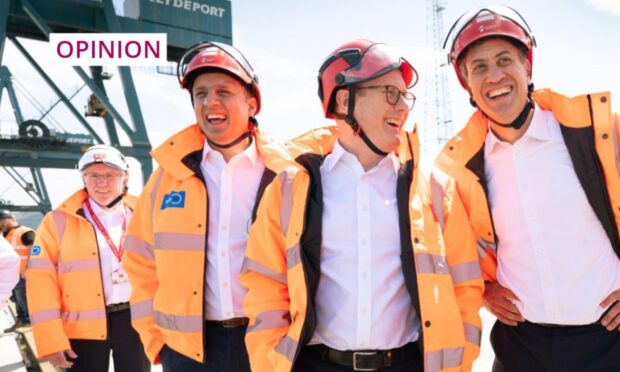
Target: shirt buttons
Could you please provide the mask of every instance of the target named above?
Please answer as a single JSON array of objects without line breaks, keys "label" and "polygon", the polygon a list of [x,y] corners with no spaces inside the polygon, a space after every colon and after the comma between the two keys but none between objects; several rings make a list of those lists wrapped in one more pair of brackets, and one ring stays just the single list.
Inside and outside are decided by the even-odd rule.
[{"label": "shirt buttons", "polygon": [[224,257],[227,255],[226,251],[221,251],[221,256]]}]

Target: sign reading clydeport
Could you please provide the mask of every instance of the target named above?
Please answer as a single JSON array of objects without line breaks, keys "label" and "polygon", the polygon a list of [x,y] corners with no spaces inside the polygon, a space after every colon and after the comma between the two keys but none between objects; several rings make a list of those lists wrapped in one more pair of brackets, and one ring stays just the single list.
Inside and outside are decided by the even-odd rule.
[{"label": "sign reading clydeport", "polygon": [[173,24],[179,27],[204,33],[208,33],[216,35],[232,35],[231,8],[231,0],[140,0],[139,15],[139,19],[167,24]]}]

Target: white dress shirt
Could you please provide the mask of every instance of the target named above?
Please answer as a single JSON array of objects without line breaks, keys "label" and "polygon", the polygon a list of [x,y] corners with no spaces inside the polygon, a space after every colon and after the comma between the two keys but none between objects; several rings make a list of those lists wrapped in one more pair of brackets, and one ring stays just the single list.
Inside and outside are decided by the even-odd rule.
[{"label": "white dress shirt", "polygon": [[324,344],[337,350],[382,350],[395,348],[416,340],[419,332],[419,321],[406,288],[402,268],[396,189],[398,171],[401,164],[392,152],[366,173],[355,156],[347,152],[336,141],[332,154],[328,155],[320,169],[324,204],[322,224],[321,273],[316,298],[317,327],[309,344]]},{"label": "white dress shirt", "polygon": [[11,295],[13,289],[19,280],[20,262],[20,258],[10,243],[0,234],[0,312],[8,305],[8,300]]},{"label": "white dress shirt", "polygon": [[[113,283],[113,273],[124,272],[122,268],[121,264],[113,252],[104,236],[97,227],[85,205],[82,206],[86,217],[91,223],[96,233],[99,252],[106,305],[118,304],[130,301],[131,288],[128,279],[121,283]],[[123,221],[126,217],[126,223],[128,227],[133,212],[121,202],[117,203],[114,207],[107,209],[102,208],[90,197],[90,204],[95,214],[105,228],[112,241],[118,249],[121,238]]]},{"label": "white dress shirt", "polygon": [[501,141],[489,130],[485,143],[485,171],[488,183],[491,212],[499,241],[497,278],[500,284],[512,290],[520,300],[516,304],[524,317],[530,322],[573,325],[588,324],[597,321],[604,311],[599,305],[612,291],[620,288],[620,263],[601,224],[590,205],[576,175],[557,120],[552,113],[536,107],[532,121],[524,136],[512,145]]},{"label": "white dress shirt", "polygon": [[244,316],[242,302],[247,290],[238,280],[245,252],[252,213],[255,204],[258,187],[265,167],[254,142],[244,151],[232,157],[227,164],[219,152],[212,150],[205,140],[201,169],[206,182],[208,194],[208,219],[207,260],[205,294],[206,308],[206,320],[224,320]]}]

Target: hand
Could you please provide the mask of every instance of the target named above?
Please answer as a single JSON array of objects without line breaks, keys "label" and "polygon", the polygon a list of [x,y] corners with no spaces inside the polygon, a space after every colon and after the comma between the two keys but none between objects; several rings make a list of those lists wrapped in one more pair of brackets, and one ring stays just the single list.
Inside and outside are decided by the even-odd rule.
[{"label": "hand", "polygon": [[516,295],[510,290],[502,286],[496,282],[485,284],[483,299],[484,305],[491,313],[497,317],[499,321],[507,325],[516,326],[520,322],[525,321],[517,307],[514,305],[513,301],[520,301]]},{"label": "hand", "polygon": [[607,311],[603,318],[601,320],[601,324],[609,331],[620,330],[620,289],[613,292],[605,298],[605,300],[599,305],[603,308],[606,308],[613,304]]},{"label": "hand", "polygon": [[72,368],[73,362],[67,360],[66,355],[73,359],[77,359],[77,354],[73,350],[69,349],[68,350],[57,352],[49,355],[45,358],[56,367],[65,368]]}]

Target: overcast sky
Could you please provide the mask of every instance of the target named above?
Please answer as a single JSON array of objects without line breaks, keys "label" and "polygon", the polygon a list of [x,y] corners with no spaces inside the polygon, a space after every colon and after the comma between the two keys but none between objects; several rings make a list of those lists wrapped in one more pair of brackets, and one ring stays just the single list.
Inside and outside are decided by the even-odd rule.
[{"label": "overcast sky", "polygon": [[[232,2],[233,42],[248,58],[259,75],[263,106],[258,118],[261,126],[275,138],[284,139],[325,123],[317,94],[317,70],[327,55],[340,44],[356,38],[366,38],[387,43],[399,49],[421,74],[421,83],[413,89],[419,99],[409,118],[408,126],[418,123],[430,155],[436,151],[431,122],[425,122],[425,78],[432,73],[428,65],[434,51],[426,41],[427,16],[426,1],[400,0],[369,1],[365,0],[325,0],[305,1],[273,0],[267,1],[240,0]],[[505,4],[513,6],[526,18],[536,37],[539,46],[534,53],[533,79],[537,88],[548,87],[568,95],[599,91],[612,91],[612,105],[617,112],[620,107],[620,0],[505,0]],[[176,78],[155,73],[149,68],[134,69],[134,78],[151,143],[155,147],[173,133],[195,121],[187,93],[180,90]],[[21,56],[8,40],[3,60],[17,80],[47,109],[56,99],[53,93]],[[82,185],[76,171],[44,170],[44,176],[54,207]],[[454,130],[462,126],[473,110],[449,66],[447,72],[450,103],[447,108],[452,114]],[[71,68],[52,68],[47,71],[69,96],[83,84]],[[443,22],[446,32],[458,16],[470,8],[489,3],[471,0],[447,1]],[[0,197],[16,203],[29,203],[29,197],[0,169]],[[85,132],[60,104],[52,113],[54,117],[67,132]],[[119,79],[116,75],[106,86],[109,95],[123,114],[128,111],[121,99]],[[16,128],[8,99],[4,94],[0,111],[0,128]],[[29,50],[44,66],[45,56],[39,42],[23,41]],[[131,192],[138,193],[142,187],[138,164],[134,162],[132,168]],[[79,111],[85,105],[88,94],[84,88],[73,100]],[[39,117],[31,104],[24,102],[22,108],[26,118]],[[91,125],[104,133],[103,119],[89,119]]]}]

